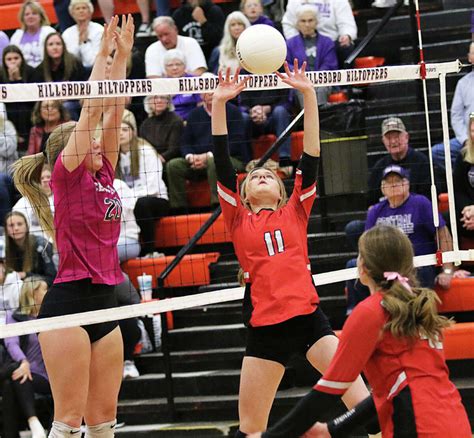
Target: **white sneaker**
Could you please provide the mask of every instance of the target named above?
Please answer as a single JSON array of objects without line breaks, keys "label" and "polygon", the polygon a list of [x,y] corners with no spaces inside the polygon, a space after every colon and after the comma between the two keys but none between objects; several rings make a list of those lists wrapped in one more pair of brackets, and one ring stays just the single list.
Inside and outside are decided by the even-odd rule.
[{"label": "white sneaker", "polygon": [[160,258],[165,257],[165,254],[160,252],[154,251],[154,252],[146,254],[146,255],[140,258],[144,259],[155,258]]},{"label": "white sneaker", "polygon": [[141,23],[136,34],[136,38],[143,38],[151,36],[153,36],[153,33],[151,27],[148,23]]},{"label": "white sneaker", "polygon": [[135,365],[133,360],[125,360],[124,362],[123,377],[125,379],[132,378],[136,378],[140,376],[139,372]]},{"label": "white sneaker", "polygon": [[381,8],[388,8],[393,6],[396,4],[396,0],[377,0],[372,3],[372,7]]}]

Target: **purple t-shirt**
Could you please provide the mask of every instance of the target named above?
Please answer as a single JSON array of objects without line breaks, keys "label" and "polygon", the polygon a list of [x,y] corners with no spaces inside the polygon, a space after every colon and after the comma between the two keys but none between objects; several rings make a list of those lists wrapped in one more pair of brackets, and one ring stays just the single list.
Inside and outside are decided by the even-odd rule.
[{"label": "purple t-shirt", "polygon": [[187,120],[187,118],[190,112],[197,107],[197,105],[201,102],[201,98],[199,94],[185,94],[181,95],[177,95],[173,96],[172,101],[175,111],[183,120]]},{"label": "purple t-shirt", "polygon": [[35,34],[31,34],[25,31],[23,35],[20,43],[20,47],[23,54],[26,62],[32,66],[36,66],[40,64],[43,58],[43,48],[40,44],[40,40],[41,28]]},{"label": "purple t-shirt", "polygon": [[9,39],[7,35],[2,31],[0,31],[0,57],[3,53],[3,51],[6,46],[9,45]]},{"label": "purple t-shirt", "polygon": [[[433,222],[432,211],[432,204],[425,196],[411,193],[408,198],[401,206],[395,208],[391,208],[387,200],[375,204],[368,212],[365,231],[377,225],[391,225],[397,227],[407,235],[412,243],[415,255],[422,255],[435,253],[437,249],[435,236],[436,230]],[[439,214],[439,227],[442,228],[446,225],[443,217]]]},{"label": "purple t-shirt", "polygon": [[[20,362],[25,359],[29,362],[31,372],[40,375],[49,381],[45,367],[40,346],[38,339],[37,334],[28,334],[25,351],[22,350],[20,346],[20,336],[5,338],[5,346],[11,358],[15,361]],[[12,312],[7,312],[6,319],[6,324],[12,324],[17,322],[13,317]],[[32,320],[35,318],[31,317],[27,320]]]},{"label": "purple t-shirt", "polygon": [[56,232],[56,240],[59,256],[59,267],[57,276],[54,283],[68,282],[87,278],[91,278],[92,282],[98,284],[116,285],[123,281],[123,275],[120,268],[117,250],[117,242],[119,237],[122,208],[119,196],[113,187],[114,171],[110,163],[104,155],[103,160],[103,166],[94,176],[86,169],[84,161],[71,173],[63,166],[61,154],[56,161],[52,175],[51,185],[54,197],[55,212],[54,221]]},{"label": "purple t-shirt", "polygon": [[264,15],[260,15],[253,23],[250,24],[252,25],[261,24],[265,24],[270,26],[275,27],[274,23],[271,19]]}]

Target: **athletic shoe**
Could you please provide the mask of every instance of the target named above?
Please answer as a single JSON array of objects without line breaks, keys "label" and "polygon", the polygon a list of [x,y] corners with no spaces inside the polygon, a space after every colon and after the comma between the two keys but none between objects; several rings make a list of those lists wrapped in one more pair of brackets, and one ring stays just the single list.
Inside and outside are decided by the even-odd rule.
[{"label": "athletic shoe", "polygon": [[154,252],[146,254],[145,256],[141,257],[141,259],[159,258],[165,257],[165,254],[160,252],[154,251]]},{"label": "athletic shoe", "polygon": [[147,23],[141,23],[136,34],[136,38],[144,38],[148,37],[153,36],[153,32],[149,24]]},{"label": "athletic shoe", "polygon": [[123,377],[125,379],[132,378],[136,378],[140,376],[139,372],[135,365],[133,360],[125,360],[124,362]]}]

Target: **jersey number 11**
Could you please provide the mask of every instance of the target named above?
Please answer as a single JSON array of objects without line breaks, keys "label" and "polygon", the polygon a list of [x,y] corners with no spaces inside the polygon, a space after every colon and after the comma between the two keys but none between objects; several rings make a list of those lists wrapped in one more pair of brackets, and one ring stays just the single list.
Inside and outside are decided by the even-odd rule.
[{"label": "jersey number 11", "polygon": [[[277,252],[280,253],[284,252],[284,242],[281,230],[275,230],[274,233],[274,241],[273,241],[271,232],[265,232],[264,234],[264,238],[267,249],[269,256],[274,256]],[[274,242],[275,240],[276,245],[276,249],[275,247]]]}]

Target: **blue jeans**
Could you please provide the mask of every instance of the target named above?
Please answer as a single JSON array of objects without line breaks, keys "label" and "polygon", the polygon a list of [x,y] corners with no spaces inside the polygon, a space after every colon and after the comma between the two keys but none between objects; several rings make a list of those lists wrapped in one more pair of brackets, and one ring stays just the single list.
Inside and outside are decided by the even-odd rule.
[{"label": "blue jeans", "polygon": [[345,230],[346,238],[350,246],[353,251],[358,251],[358,240],[365,230],[365,221],[359,220],[353,220],[346,225]]},{"label": "blue jeans", "polygon": [[[432,155],[434,164],[441,168],[445,171],[445,157],[444,144],[440,143],[432,146]],[[450,139],[451,159],[453,167],[456,160],[463,146],[455,137]]]},{"label": "blue jeans", "polygon": [[162,16],[168,16],[172,15],[170,13],[169,0],[156,0],[156,15],[157,17]]},{"label": "blue jeans", "polygon": [[70,0],[54,0],[54,8],[58,19],[58,23],[59,29],[61,33],[69,27],[76,24],[72,17],[70,15],[68,11]]}]

